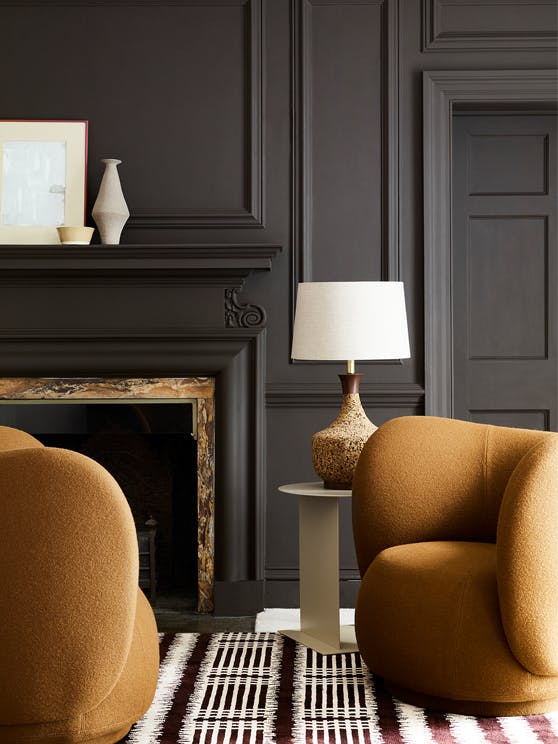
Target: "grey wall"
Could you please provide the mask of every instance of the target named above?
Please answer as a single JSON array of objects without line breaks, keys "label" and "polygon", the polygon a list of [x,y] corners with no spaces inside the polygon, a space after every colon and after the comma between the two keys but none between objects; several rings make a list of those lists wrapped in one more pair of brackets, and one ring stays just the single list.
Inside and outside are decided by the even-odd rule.
[{"label": "grey wall", "polygon": [[[4,32],[0,60],[3,71],[2,117],[47,119],[86,118],[90,127],[89,209],[101,176],[100,157],[121,157],[121,178],[132,216],[123,236],[124,243],[275,243],[283,247],[270,272],[251,275],[240,297],[264,308],[267,313],[267,371],[265,385],[267,412],[265,534],[266,606],[296,602],[297,516],[295,499],[277,493],[278,484],[312,479],[310,435],[333,419],[339,403],[338,364],[291,363],[288,355],[296,283],[301,280],[402,279],[405,283],[413,358],[402,363],[361,363],[363,403],[377,425],[392,417],[424,412],[421,71],[435,69],[555,68],[556,0],[480,4],[467,0],[224,0],[216,1],[22,0],[17,4],[0,1],[0,22]],[[195,288],[168,286],[157,296],[111,287],[100,303],[82,290],[67,293],[64,312],[54,306],[45,290],[37,290],[42,326],[118,326],[118,318],[170,328],[204,326],[204,294]],[[342,514],[342,602],[349,603],[354,595],[356,574],[348,510]],[[225,322],[208,303],[211,328]],[[27,322],[36,325],[36,308],[30,309]]]}]

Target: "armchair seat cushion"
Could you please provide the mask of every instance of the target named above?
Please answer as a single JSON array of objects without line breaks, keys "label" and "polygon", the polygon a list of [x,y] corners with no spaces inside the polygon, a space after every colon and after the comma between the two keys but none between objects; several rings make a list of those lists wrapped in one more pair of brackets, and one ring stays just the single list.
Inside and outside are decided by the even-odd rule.
[{"label": "armchair seat cushion", "polygon": [[363,577],[356,612],[356,631],[360,650],[372,670],[397,687],[411,690],[423,695],[459,701],[491,701],[495,703],[518,703],[520,709],[522,701],[549,700],[558,697],[558,678],[554,676],[537,676],[526,670],[512,654],[503,629],[498,600],[496,564],[496,545],[489,543],[454,541],[437,541],[398,545],[385,549],[376,556]]}]

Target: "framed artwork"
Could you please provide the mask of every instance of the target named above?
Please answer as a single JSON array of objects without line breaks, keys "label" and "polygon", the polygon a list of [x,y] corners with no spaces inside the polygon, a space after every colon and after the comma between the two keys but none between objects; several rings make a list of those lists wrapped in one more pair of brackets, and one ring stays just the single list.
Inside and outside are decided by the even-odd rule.
[{"label": "framed artwork", "polygon": [[0,244],[50,244],[59,242],[56,227],[63,225],[84,226],[86,200],[87,150],[88,121],[30,121],[0,120]]}]

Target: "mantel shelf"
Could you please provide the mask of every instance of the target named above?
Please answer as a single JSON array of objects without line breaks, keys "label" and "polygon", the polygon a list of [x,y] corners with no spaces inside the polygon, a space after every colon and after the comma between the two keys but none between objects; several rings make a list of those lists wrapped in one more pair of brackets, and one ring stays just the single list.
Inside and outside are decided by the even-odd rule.
[{"label": "mantel shelf", "polygon": [[279,244],[243,244],[127,244],[114,246],[102,245],[81,246],[77,245],[0,245],[0,285],[27,284],[51,284],[55,279],[87,284],[101,280],[108,283],[166,284],[200,284],[208,286],[238,286],[252,271],[270,271],[273,258],[282,250]]}]

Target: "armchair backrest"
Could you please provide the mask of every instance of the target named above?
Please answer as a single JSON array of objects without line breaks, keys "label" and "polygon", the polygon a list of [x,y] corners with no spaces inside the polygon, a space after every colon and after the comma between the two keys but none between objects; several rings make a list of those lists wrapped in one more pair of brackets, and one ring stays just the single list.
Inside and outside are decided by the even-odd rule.
[{"label": "armchair backrest", "polygon": [[[0,724],[20,724],[68,719],[92,709],[108,695],[121,674],[131,645],[137,596],[138,554],[133,518],[125,498],[113,477],[97,463],[78,453],[35,445],[24,436],[13,435],[11,440],[25,448],[0,450],[0,500],[2,537],[0,545]],[[6,431],[0,433],[0,440],[10,438]]]},{"label": "armchair backrest", "polygon": [[455,540],[495,542],[500,504],[511,474],[522,457],[538,442],[558,436],[551,433],[479,424],[450,419],[417,416],[396,418],[383,425],[370,437],[359,458],[353,482],[353,525],[357,558],[362,576],[378,552],[395,545],[424,541]]}]

